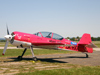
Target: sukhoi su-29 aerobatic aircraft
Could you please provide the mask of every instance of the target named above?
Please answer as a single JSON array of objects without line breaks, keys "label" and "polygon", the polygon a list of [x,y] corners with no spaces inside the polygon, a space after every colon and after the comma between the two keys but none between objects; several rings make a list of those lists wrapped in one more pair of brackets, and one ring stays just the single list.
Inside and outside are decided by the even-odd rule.
[{"label": "sukhoi su-29 aerobatic aircraft", "polygon": [[84,33],[82,37],[78,43],[74,42],[64,38],[61,36],[55,33],[49,32],[38,32],[34,34],[25,33],[21,32],[15,31],[10,34],[7,26],[7,35],[3,37],[7,38],[5,39],[7,40],[3,51],[2,55],[4,55],[8,45],[8,42],[10,42],[10,43],[18,48],[24,48],[24,50],[21,56],[18,56],[18,59],[22,59],[22,57],[26,51],[28,47],[29,49],[30,47],[31,51],[33,60],[35,61],[38,59],[34,56],[34,52],[33,48],[44,48],[51,49],[49,48],[54,49],[67,50],[78,51],[86,54],[86,57],[88,57],[88,54],[86,53],[92,53],[93,51],[91,38],[90,34]]}]

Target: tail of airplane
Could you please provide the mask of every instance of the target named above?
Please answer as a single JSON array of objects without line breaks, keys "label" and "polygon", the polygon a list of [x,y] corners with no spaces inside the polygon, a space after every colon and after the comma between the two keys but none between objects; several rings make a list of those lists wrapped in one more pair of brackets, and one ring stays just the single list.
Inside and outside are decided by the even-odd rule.
[{"label": "tail of airplane", "polygon": [[94,44],[92,44],[91,38],[90,34],[84,33],[86,34],[83,34],[82,38],[80,40],[77,44],[78,45],[70,46],[60,46],[59,49],[66,50],[71,50],[75,51],[84,52],[93,53],[93,48]]},{"label": "tail of airplane", "polygon": [[82,52],[88,52],[85,53],[87,58],[88,58],[88,54],[86,54],[88,53],[93,53],[93,47],[95,47],[94,43],[93,45],[92,43],[90,34],[84,33],[86,34],[83,34],[82,38],[80,40],[76,45],[72,46],[61,46],[57,49],[68,50],[77,51]]},{"label": "tail of airplane", "polygon": [[85,33],[85,35],[84,33],[78,44],[78,51],[91,53],[93,52],[93,49],[91,45],[92,43],[90,34]]}]

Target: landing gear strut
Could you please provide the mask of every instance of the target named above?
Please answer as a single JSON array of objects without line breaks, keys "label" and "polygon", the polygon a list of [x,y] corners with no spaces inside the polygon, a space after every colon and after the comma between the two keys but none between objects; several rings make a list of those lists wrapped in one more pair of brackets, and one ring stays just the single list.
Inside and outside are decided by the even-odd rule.
[{"label": "landing gear strut", "polygon": [[23,55],[16,57],[21,60],[22,60],[22,58],[27,49],[28,48],[25,48],[22,54]]},{"label": "landing gear strut", "polygon": [[[33,47],[34,46],[30,46],[31,51],[33,59],[33,61],[37,61],[37,58],[34,56]],[[27,49],[28,48],[25,48],[21,56],[18,56],[18,59],[22,60],[22,58]]]},{"label": "landing gear strut", "polygon": [[37,61],[37,59],[34,55],[33,48],[33,46],[30,47],[33,59],[33,61]]}]

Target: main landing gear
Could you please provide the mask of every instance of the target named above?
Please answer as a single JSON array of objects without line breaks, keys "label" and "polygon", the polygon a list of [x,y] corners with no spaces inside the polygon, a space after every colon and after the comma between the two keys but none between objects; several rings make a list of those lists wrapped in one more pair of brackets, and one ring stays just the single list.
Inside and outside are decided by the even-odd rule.
[{"label": "main landing gear", "polygon": [[23,55],[16,57],[21,60],[22,60],[22,58],[27,49],[28,48],[25,48],[22,54]]},{"label": "main landing gear", "polygon": [[[37,61],[37,59],[34,55],[33,48],[33,46],[30,47],[32,55],[33,59],[32,57],[33,61]],[[16,57],[20,60],[22,60],[22,58],[27,49],[28,48],[25,48],[22,54],[23,55]]]},{"label": "main landing gear", "polygon": [[34,55],[33,48],[33,46],[30,47],[33,59],[33,61],[37,61],[37,59]]}]

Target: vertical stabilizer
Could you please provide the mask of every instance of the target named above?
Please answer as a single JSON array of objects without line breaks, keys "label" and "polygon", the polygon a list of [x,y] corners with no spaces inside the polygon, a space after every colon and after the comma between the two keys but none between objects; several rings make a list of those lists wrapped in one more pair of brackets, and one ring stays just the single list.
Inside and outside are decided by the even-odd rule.
[{"label": "vertical stabilizer", "polygon": [[91,45],[92,41],[91,40],[91,35],[86,33],[84,34],[83,35],[78,44],[78,51],[91,53],[93,52],[93,49]]},{"label": "vertical stabilizer", "polygon": [[91,37],[90,34],[85,33],[85,35],[84,33],[78,44],[89,44],[93,41],[91,41]]}]

